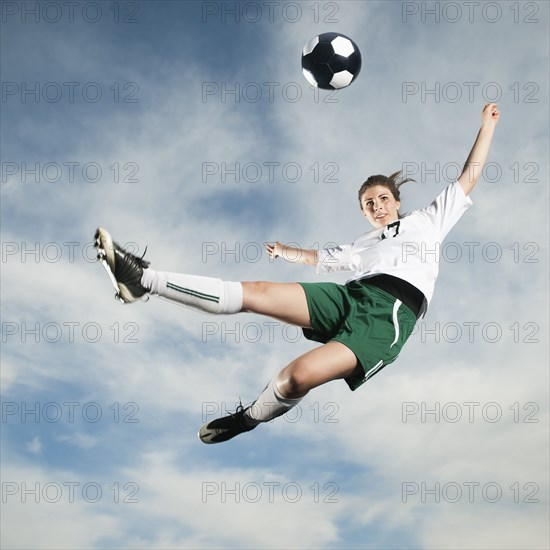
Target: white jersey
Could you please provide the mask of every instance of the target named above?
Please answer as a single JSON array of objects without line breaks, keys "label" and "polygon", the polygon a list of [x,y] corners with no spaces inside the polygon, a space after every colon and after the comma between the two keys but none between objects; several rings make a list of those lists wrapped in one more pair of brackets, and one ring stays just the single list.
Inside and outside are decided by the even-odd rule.
[{"label": "white jersey", "polygon": [[399,220],[364,234],[351,244],[329,247],[319,251],[317,269],[318,274],[350,270],[356,273],[346,282],[371,277],[378,274],[387,274],[405,280],[420,290],[425,296],[425,302],[422,310],[424,313],[433,295],[435,282],[439,271],[439,254],[442,241],[467,209],[473,204],[457,181],[447,187],[428,207],[414,211]]}]

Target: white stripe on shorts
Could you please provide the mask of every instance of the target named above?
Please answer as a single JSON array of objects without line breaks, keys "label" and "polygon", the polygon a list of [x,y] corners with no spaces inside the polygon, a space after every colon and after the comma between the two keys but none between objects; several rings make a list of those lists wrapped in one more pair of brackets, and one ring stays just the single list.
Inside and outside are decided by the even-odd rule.
[{"label": "white stripe on shorts", "polygon": [[384,363],[381,359],[372,369],[367,372],[364,378],[364,381],[368,380],[371,377],[382,368],[384,367]]},{"label": "white stripe on shorts", "polygon": [[392,317],[392,321],[394,326],[395,332],[395,338],[391,345],[390,344],[390,348],[394,346],[398,340],[399,336],[399,325],[397,316],[398,310],[400,306],[403,303],[399,300],[397,298],[394,304]]}]

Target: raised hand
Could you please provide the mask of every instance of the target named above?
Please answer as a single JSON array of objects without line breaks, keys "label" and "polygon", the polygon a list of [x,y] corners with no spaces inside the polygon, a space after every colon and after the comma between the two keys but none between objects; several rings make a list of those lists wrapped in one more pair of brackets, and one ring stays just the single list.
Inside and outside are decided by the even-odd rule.
[{"label": "raised hand", "polygon": [[492,124],[494,127],[498,121],[500,116],[500,112],[498,111],[498,107],[496,103],[489,103],[484,106],[482,113],[482,125]]}]

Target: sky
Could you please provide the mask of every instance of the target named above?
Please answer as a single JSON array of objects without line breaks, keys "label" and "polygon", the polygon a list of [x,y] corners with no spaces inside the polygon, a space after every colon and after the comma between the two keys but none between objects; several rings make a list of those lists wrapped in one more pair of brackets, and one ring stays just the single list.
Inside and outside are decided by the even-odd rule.
[{"label": "sky", "polygon": [[[1,2],[1,374],[1,544],[3,548],[83,548],[188,549],[209,548],[540,549],[549,547],[548,207],[549,4],[545,2],[437,2],[317,1],[313,2],[55,1]],[[349,243],[369,228],[359,209],[356,192],[367,176],[402,170],[415,180],[402,188],[402,208],[407,212],[424,207],[458,175],[480,127],[483,104],[496,100],[501,113],[485,171],[471,197],[474,202],[440,248],[440,273],[433,301],[396,361],[352,393],[343,381],[316,388],[289,414],[221,445],[203,445],[195,434],[202,423],[252,401],[285,364],[314,347],[296,328],[256,315],[208,316],[156,299],[124,306],[113,299],[113,288],[94,255],[92,239],[98,225],[108,228],[115,240],[149,259],[155,269],[218,277],[228,280],[347,281],[346,273],[319,276],[309,267],[269,260],[262,243],[276,240],[306,248]],[[301,73],[301,48],[313,37],[328,30],[351,36],[362,53],[362,71],[349,87],[334,93],[312,89]]]}]

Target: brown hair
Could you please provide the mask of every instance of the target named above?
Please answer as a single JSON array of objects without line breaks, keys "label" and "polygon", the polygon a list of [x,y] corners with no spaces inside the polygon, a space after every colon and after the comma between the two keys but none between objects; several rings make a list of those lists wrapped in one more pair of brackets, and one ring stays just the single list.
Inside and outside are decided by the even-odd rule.
[{"label": "brown hair", "polygon": [[[396,201],[400,201],[400,187],[405,183],[416,180],[409,178],[402,178],[402,171],[397,171],[389,176],[379,175],[370,176],[361,186],[359,190],[358,196],[361,210],[363,210],[362,197],[366,190],[372,187],[379,185],[386,187],[391,193]],[[398,213],[399,219],[402,215]]]}]

